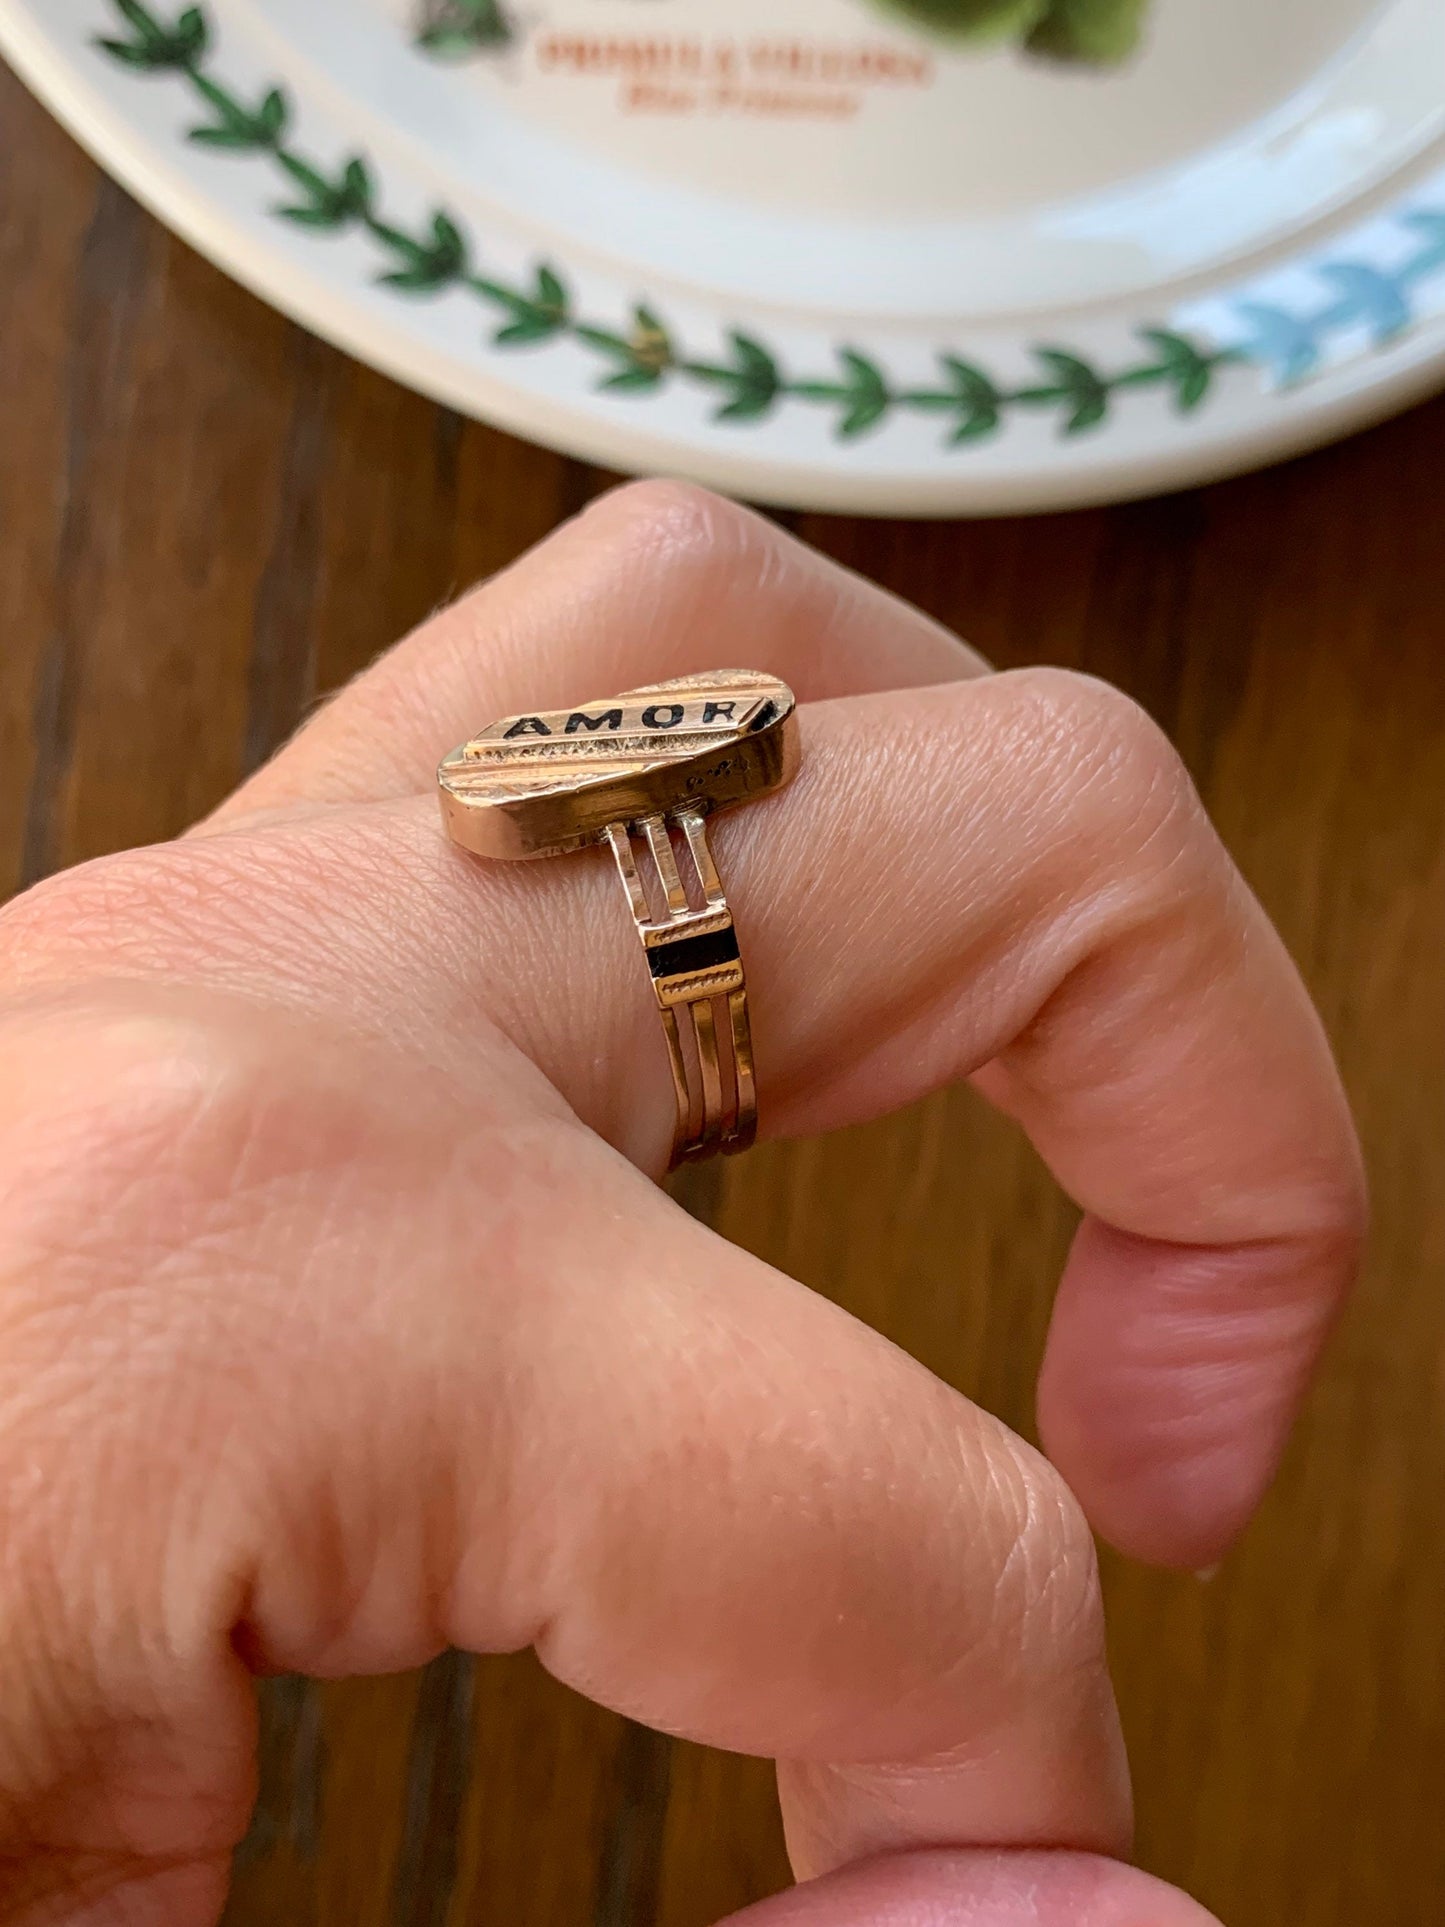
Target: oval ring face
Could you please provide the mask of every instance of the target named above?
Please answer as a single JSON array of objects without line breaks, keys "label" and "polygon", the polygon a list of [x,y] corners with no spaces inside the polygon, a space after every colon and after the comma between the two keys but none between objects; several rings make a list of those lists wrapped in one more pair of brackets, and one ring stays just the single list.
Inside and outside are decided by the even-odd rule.
[{"label": "oval ring face", "polygon": [[444,819],[451,839],[476,854],[503,859],[523,859],[566,852],[601,840],[608,825],[689,810],[701,815],[780,789],[797,772],[799,749],[795,696],[785,683],[760,671],[722,670],[657,683],[567,708],[506,717],[489,725],[443,760],[437,773]]}]

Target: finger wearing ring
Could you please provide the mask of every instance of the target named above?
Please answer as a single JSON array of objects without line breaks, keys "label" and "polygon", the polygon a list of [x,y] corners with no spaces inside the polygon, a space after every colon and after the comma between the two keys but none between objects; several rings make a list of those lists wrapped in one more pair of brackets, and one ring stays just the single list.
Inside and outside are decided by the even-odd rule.
[{"label": "finger wearing ring", "polygon": [[[672,1164],[748,1148],[757,1133],[757,1104],[745,975],[733,920],[707,839],[707,816],[722,808],[766,795],[791,781],[800,759],[796,704],[788,685],[763,673],[727,669],[663,682],[568,709],[505,717],[485,728],[443,760],[437,773],[445,825],[453,840],[476,855],[505,860],[538,858],[606,842],[613,854],[645,953],[666,1040],[677,1105]],[[674,838],[687,852],[686,879]]]}]

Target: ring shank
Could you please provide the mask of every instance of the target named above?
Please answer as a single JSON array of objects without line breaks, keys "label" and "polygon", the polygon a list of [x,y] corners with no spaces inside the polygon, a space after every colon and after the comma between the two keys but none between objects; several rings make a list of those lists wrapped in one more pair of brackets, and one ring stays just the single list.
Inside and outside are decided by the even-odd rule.
[{"label": "ring shank", "polygon": [[[676,1123],[671,1165],[746,1148],[755,1140],[757,1121],[756,1091],[745,978],[731,914],[707,841],[705,819],[699,810],[683,810],[668,818],[656,814],[636,824],[663,910],[657,915],[635,855],[631,828],[623,822],[611,822],[603,832],[616,862],[648,963],[663,1025],[676,1100]],[[671,826],[685,838],[696,889],[690,894],[673,848]]]}]

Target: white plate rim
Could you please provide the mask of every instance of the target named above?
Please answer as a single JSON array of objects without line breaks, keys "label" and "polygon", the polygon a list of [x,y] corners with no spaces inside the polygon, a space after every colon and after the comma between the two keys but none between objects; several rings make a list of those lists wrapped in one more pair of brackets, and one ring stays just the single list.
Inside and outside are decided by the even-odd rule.
[{"label": "white plate rim", "polygon": [[[1228,371],[1256,389],[1258,405],[1223,428],[1199,421],[1197,431],[1072,462],[1079,444],[1058,443],[1047,460],[1006,471],[943,466],[917,474],[884,473],[754,451],[724,431],[699,440],[600,410],[584,391],[570,400],[525,386],[478,354],[469,361],[440,358],[403,324],[407,309],[386,310],[342,286],[337,275],[298,271],[296,260],[183,166],[189,150],[156,141],[124,105],[107,66],[84,45],[69,49],[24,0],[0,0],[0,48],[23,80],[91,155],[157,217],[230,276],[305,328],[431,399],[570,455],[628,472],[680,474],[764,503],[807,511],[940,516],[1050,511],[1148,495],[1202,483],[1305,451],[1372,423],[1445,385],[1445,306],[1411,317],[1409,326],[1385,343],[1357,348],[1296,386],[1272,384],[1254,366]],[[108,24],[98,8],[96,30]]]}]

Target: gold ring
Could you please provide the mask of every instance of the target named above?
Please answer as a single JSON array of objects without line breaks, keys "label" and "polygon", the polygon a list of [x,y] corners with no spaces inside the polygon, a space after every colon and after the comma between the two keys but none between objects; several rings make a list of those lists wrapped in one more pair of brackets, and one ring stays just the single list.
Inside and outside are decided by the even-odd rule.
[{"label": "gold ring", "polygon": [[[566,709],[506,717],[488,726],[445,758],[437,771],[443,815],[450,838],[475,855],[504,860],[533,859],[604,843],[611,847],[645,954],[665,1036],[677,1102],[672,1163],[746,1149],[756,1135],[757,1101],[745,976],[734,925],[707,839],[707,817],[719,809],[766,795],[793,779],[800,757],[795,698],[785,683],[761,673],[727,670],[668,681]],[[677,858],[685,847],[691,886]]]}]

